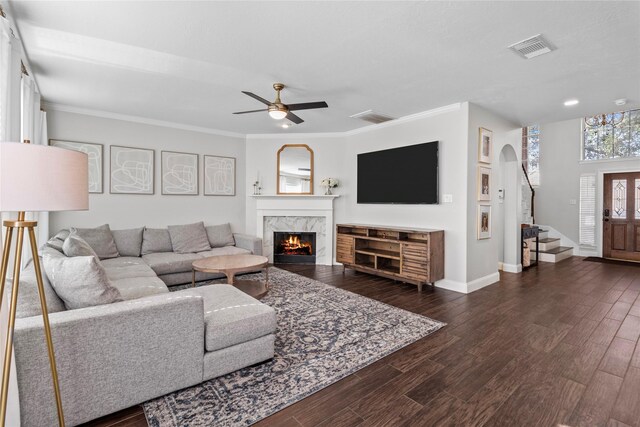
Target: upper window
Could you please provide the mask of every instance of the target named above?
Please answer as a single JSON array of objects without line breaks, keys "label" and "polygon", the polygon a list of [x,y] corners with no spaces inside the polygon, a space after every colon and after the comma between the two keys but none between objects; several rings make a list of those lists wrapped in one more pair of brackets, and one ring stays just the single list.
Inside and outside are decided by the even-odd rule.
[{"label": "upper window", "polygon": [[534,125],[523,128],[522,132],[523,136],[523,163],[531,184],[536,186],[540,184],[540,171],[539,166],[540,144],[540,130],[538,125]]},{"label": "upper window", "polygon": [[591,160],[610,159],[640,157],[640,110],[625,111],[598,115],[584,119],[583,144],[583,160]]}]

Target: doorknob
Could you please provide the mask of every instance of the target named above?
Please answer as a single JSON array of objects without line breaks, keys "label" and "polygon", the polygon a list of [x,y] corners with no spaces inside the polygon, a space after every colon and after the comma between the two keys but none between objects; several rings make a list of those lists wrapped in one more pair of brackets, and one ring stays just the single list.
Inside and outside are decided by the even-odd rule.
[{"label": "doorknob", "polygon": [[604,209],[603,214],[603,219],[606,223],[607,222],[609,221],[610,211],[609,209]]}]

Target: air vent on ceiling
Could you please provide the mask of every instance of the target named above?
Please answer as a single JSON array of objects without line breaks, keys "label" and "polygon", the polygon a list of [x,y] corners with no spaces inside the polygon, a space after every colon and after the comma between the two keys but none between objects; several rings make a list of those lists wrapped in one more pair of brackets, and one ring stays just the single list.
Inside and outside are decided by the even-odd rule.
[{"label": "air vent on ceiling", "polygon": [[350,116],[352,118],[363,120],[372,123],[377,124],[392,120],[395,118],[371,110],[367,110]]},{"label": "air vent on ceiling", "polygon": [[548,53],[555,49],[552,45],[539,34],[529,38],[521,41],[509,46],[509,48],[526,59],[530,59],[534,57],[539,56],[543,54]]}]

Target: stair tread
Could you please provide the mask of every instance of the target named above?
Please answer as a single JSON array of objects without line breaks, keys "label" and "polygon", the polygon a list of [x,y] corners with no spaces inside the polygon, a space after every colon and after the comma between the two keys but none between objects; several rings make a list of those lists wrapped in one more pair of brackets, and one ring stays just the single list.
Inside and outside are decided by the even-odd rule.
[{"label": "stair tread", "polygon": [[542,238],[544,239],[539,239],[539,243],[552,243],[560,240],[560,238]]},{"label": "stair tread", "polygon": [[568,251],[573,249],[573,247],[570,247],[560,246],[555,248],[543,251],[543,250],[538,251],[541,253],[550,254],[557,254]]}]

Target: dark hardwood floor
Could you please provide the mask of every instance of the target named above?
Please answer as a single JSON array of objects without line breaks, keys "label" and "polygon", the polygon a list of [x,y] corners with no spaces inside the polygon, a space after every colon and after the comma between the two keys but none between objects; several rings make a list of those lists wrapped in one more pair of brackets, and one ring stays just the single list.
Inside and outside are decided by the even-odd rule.
[{"label": "dark hardwood floor", "polygon": [[[640,267],[591,262],[575,257],[556,264],[544,263],[521,274],[502,273],[500,282],[469,295],[429,288],[419,295],[415,287],[347,270],[343,276],[342,267],[308,266],[279,266],[288,270],[448,323],[443,329],[375,363],[260,422],[257,426],[310,426],[401,425],[424,426],[449,425],[480,426],[640,426]],[[89,424],[93,426],[139,427],[147,425],[140,407],[134,407]]]}]

